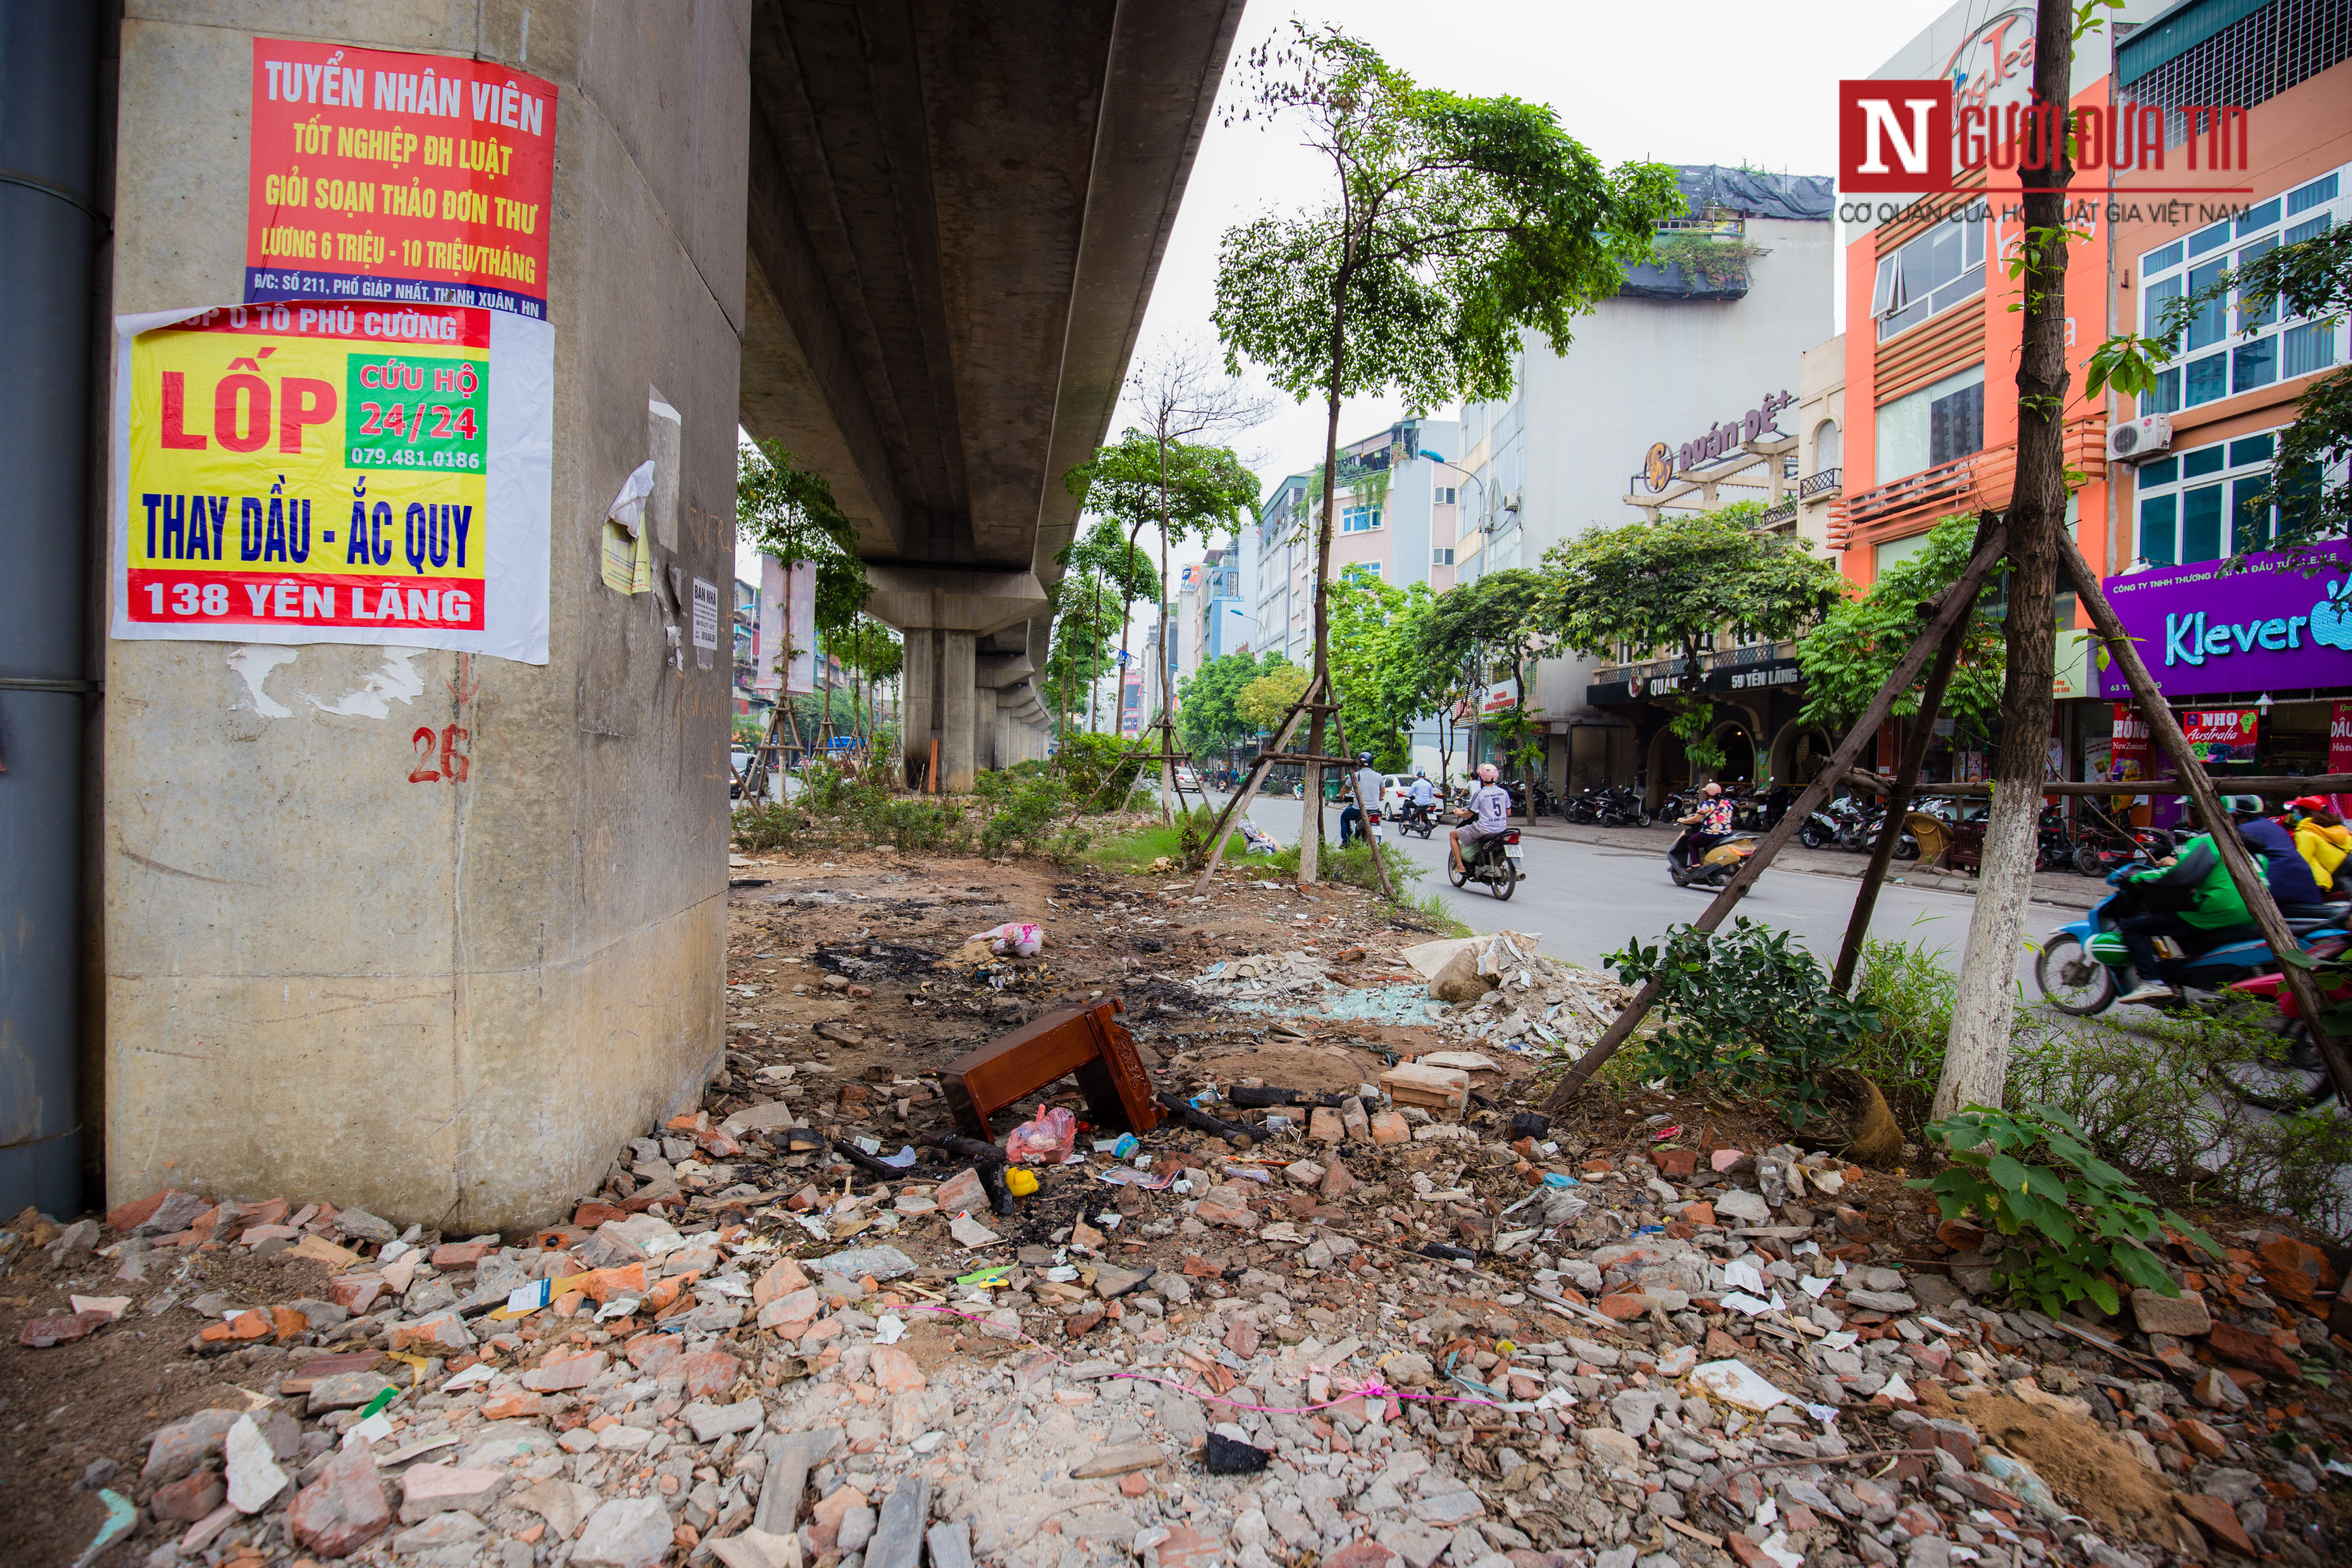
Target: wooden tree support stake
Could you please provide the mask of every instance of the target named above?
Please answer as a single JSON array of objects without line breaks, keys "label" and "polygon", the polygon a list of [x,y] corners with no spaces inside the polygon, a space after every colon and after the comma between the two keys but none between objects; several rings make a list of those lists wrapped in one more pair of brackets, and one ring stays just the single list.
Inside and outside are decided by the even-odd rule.
[{"label": "wooden tree support stake", "polygon": [[2171,756],[2220,856],[2264,938],[2280,960],[2285,984],[2308,1026],[2342,1103],[2352,1104],[2352,1055],[2324,1027],[2327,1005],[2304,957],[2301,944],[2289,930],[2263,874],[2238,837],[2211,780],[2197,758],[2138,650],[2105,596],[2100,580],[2072,537],[2058,530],[2060,556],[2094,622],[2094,633],[2114,657],[2158,742]]},{"label": "wooden tree support stake", "polygon": [[[1899,695],[1907,689],[1945,638],[1971,611],[1984,579],[2007,549],[2005,526],[1979,534],[1977,550],[1932,620],[1900,661],[1827,763],[1694,926],[1704,933],[1716,930],[1811,814],[1824,803],[1886,719]],[[1655,1002],[1660,986],[1654,978],[1645,983],[1601,1038],[1571,1068],[1542,1108],[1556,1114],[1633,1034]]]},{"label": "wooden tree support stake", "polygon": [[1192,890],[1195,896],[1206,894],[1221,860],[1233,820],[1238,816],[1245,816],[1276,755],[1284,751],[1323,686],[1322,678],[1315,678],[1290,708],[1277,730],[1271,747],[1254,761],[1242,788],[1235,793],[1217,818],[1210,837],[1209,858]]},{"label": "wooden tree support stake", "polygon": [[[1946,691],[1967,633],[1968,619],[1956,621],[1938,647],[1906,744],[1886,794],[1886,817],[1862,880],[1831,983],[1832,990],[1842,994],[1849,991],[1880,890],[1904,829],[1904,825]],[[1995,524],[1990,513],[1979,520],[1979,540]]]}]

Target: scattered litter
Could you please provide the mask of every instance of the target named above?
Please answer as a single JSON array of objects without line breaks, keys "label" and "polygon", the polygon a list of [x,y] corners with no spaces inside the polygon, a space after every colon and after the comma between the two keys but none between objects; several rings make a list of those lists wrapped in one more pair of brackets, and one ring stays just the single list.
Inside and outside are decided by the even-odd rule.
[{"label": "scattered litter", "polygon": [[1066,1108],[1040,1106],[1034,1120],[1016,1125],[1004,1142],[1008,1161],[1059,1163],[1073,1152],[1076,1139],[1076,1118]]}]

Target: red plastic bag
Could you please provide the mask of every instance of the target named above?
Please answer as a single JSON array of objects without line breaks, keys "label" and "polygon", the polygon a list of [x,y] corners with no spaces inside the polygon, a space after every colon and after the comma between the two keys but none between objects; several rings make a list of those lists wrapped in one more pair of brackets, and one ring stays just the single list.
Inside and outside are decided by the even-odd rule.
[{"label": "red plastic bag", "polygon": [[1013,1163],[1031,1162],[1059,1163],[1074,1152],[1076,1129],[1075,1118],[1066,1109],[1039,1106],[1034,1120],[1018,1125],[1008,1136],[1005,1144],[1008,1159]]}]

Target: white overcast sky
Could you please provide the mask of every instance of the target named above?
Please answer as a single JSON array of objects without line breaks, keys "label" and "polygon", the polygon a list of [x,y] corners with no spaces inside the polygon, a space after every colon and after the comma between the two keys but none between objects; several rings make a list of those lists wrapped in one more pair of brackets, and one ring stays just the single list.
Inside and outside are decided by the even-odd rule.
[{"label": "white overcast sky", "polygon": [[[1727,0],[1684,0],[1673,5],[1601,5],[1583,0],[1465,0],[1450,5],[1360,0],[1326,4],[1253,0],[1235,38],[1223,96],[1202,140],[1139,341],[1139,356],[1174,338],[1210,343],[1219,237],[1224,227],[1265,211],[1291,211],[1326,199],[1328,171],[1286,130],[1223,120],[1249,48],[1300,20],[1343,25],[1422,83],[1471,95],[1509,94],[1553,106],[1564,129],[1610,163],[1631,160],[1751,165],[1807,175],[1834,174],[1836,81],[1870,74],[1945,9],[1948,0],[1927,4],[1816,0],[1795,10]],[[1232,442],[1267,484],[1321,458],[1323,410],[1281,399],[1266,421]],[[1354,400],[1342,413],[1342,442],[1372,433],[1403,412],[1395,400]]]}]

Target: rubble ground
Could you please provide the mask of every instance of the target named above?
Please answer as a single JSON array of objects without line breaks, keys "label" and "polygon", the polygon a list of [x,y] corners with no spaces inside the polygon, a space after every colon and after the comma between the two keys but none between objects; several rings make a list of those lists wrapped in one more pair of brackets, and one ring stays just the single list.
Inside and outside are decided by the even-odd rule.
[{"label": "rubble ground", "polygon": [[[2200,1563],[2256,1554],[2304,1567],[2342,1556],[2352,1311],[2335,1300],[2352,1255],[2305,1239],[2290,1221],[2197,1213],[2232,1246],[2226,1264],[2167,1250],[2186,1294],[2053,1320],[1991,1291],[1999,1239],[1939,1217],[1901,1175],[1796,1149],[1757,1105],[1591,1086],[1564,1117],[1528,1122],[1548,1033],[1576,1047],[1623,997],[1513,936],[1428,950],[1431,933],[1348,889],[1303,893],[1238,867],[1205,899],[1181,882],[1003,862],[849,856],[737,865],[729,953],[730,1051],[698,1108],[632,1141],[566,1220],[529,1234],[448,1237],[312,1196],[162,1193],[68,1225],[28,1211],[0,1234],[0,1397],[10,1561],[100,1563],[705,1564],[741,1568],[1842,1568]],[[938,1075],[947,1063],[1055,1005],[1118,996],[1153,1081],[1227,1125],[1221,1137],[1172,1118],[1126,1151],[1083,1124],[1070,1163],[1031,1168],[1039,1188],[996,1214],[974,1169],[919,1138],[954,1131]],[[972,939],[1010,920],[1043,923],[1045,947],[1025,959]],[[1358,1003],[1419,985],[1461,997],[1434,1011]],[[1069,1079],[1038,1098],[1088,1116]]]}]

